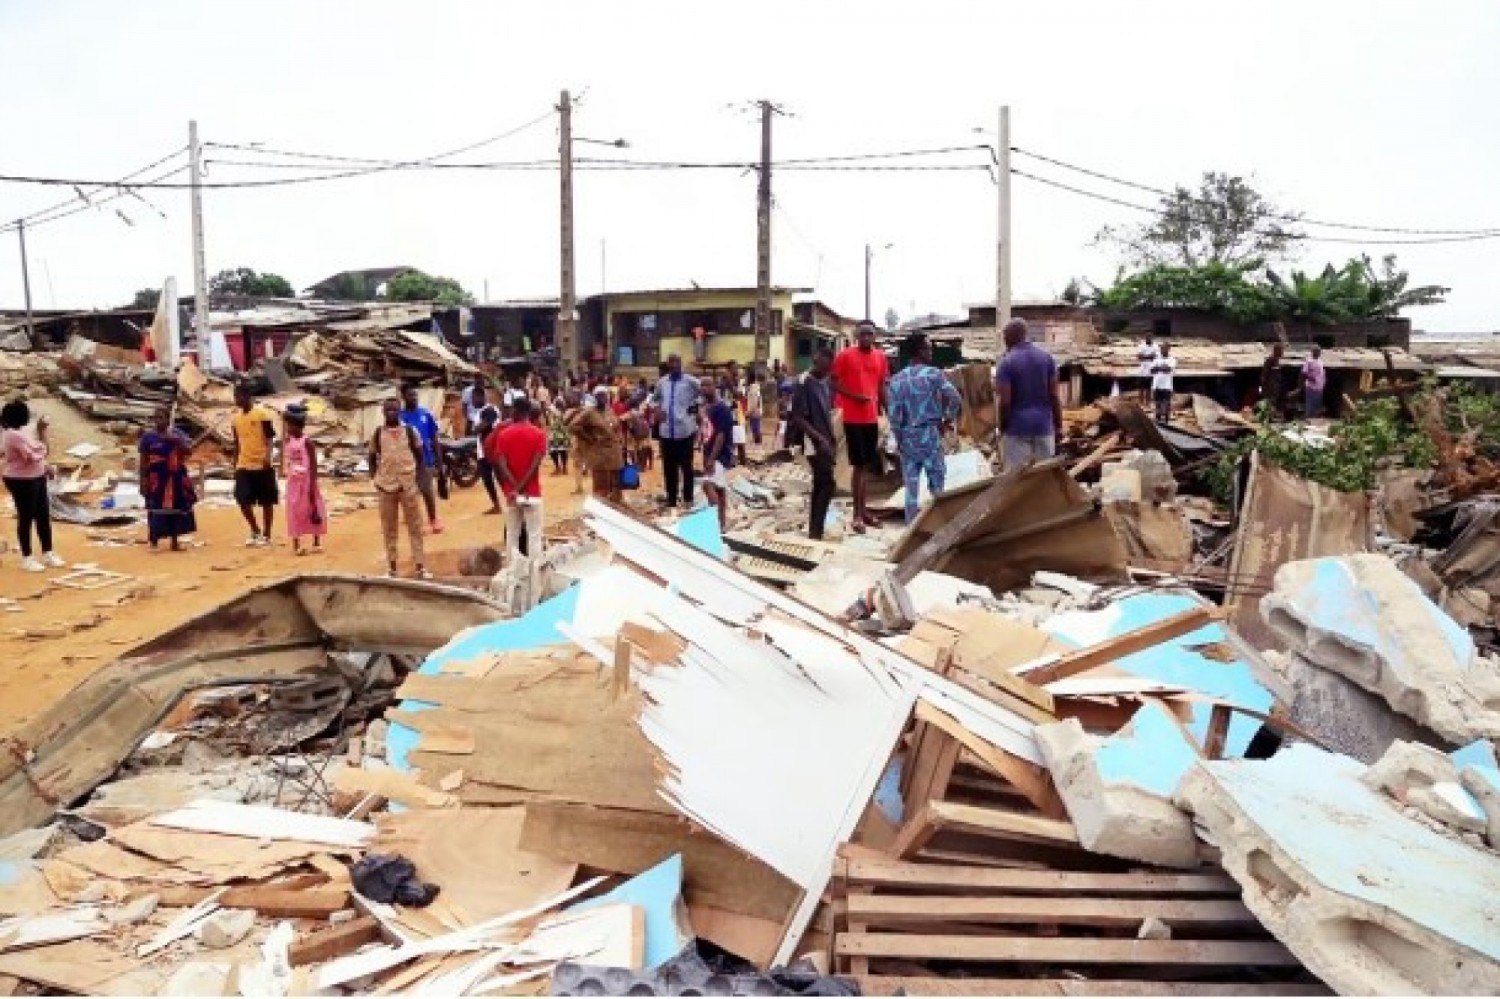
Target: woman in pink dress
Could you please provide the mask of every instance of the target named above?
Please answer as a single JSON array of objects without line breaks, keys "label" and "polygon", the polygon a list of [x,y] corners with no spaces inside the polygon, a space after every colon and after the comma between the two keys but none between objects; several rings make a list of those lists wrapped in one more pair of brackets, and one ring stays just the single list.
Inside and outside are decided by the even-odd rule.
[{"label": "woman in pink dress", "polygon": [[285,487],[286,518],[294,555],[304,555],[307,551],[300,546],[303,537],[312,537],[312,553],[322,553],[321,539],[327,532],[327,515],[318,484],[318,466],[315,445],[304,433],[308,410],[299,403],[287,407],[285,415],[286,433],[282,451],[282,470]]}]

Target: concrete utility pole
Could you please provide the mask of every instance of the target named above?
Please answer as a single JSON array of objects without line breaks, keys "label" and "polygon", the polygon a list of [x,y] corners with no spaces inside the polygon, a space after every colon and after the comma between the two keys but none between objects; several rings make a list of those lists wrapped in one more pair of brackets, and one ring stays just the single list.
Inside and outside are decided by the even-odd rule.
[{"label": "concrete utility pole", "polygon": [[18,219],[16,224],[18,233],[27,334],[34,350],[38,347],[33,319],[28,257],[25,239],[25,219]]},{"label": "concrete utility pole", "polygon": [[191,210],[191,231],[192,235],[195,295],[195,326],[200,363],[206,366],[211,339],[210,304],[204,240],[202,210],[201,169],[202,160],[196,120],[189,121],[189,151]]},{"label": "concrete utility pole", "polygon": [[759,103],[761,112],[761,156],[758,195],[757,295],[755,317],[754,370],[762,369],[769,363],[772,320],[771,261],[771,184],[772,118],[775,108],[771,101],[762,99]]},{"label": "concrete utility pole", "polygon": [[871,317],[871,271],[873,252],[871,245],[866,243],[864,249],[864,305],[863,318],[868,321]]},{"label": "concrete utility pole", "polygon": [[559,311],[555,327],[555,341],[561,363],[566,370],[576,370],[580,360],[577,339],[574,249],[574,226],[572,140],[571,118],[572,102],[568,90],[562,90],[558,110],[560,115],[559,142],[560,174],[560,283]]},{"label": "concrete utility pole", "polygon": [[1011,289],[1011,225],[1010,108],[1003,105],[999,110],[999,128],[997,140],[998,202],[996,313],[995,329],[998,344],[1001,330],[1011,317],[1012,298]]}]

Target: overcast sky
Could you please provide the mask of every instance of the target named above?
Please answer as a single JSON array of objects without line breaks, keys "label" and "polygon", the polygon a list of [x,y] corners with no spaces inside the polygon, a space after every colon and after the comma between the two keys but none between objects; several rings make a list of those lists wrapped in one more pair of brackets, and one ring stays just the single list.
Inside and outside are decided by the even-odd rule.
[{"label": "overcast sky", "polygon": [[[1447,230],[1500,226],[1500,4],[1492,2],[1255,2],[732,2],[388,2],[0,0],[4,93],[0,106],[0,173],[115,179],[182,146],[194,116],[206,141],[349,156],[418,159],[502,133],[545,114],[565,87],[585,96],[574,117],[577,136],[630,141],[622,155],[655,160],[749,160],[758,156],[759,126],[742,104],[771,97],[791,113],[774,124],[778,160],[988,142],[1001,103],[1012,106],[1012,144],[1157,187],[1192,182],[1206,169],[1251,175],[1268,197],[1317,219]],[[557,295],[557,175],[447,170],[381,174],[305,185],[205,193],[208,271],[241,265],[281,273],[299,289],[341,269],[406,264],[453,277],[490,299]],[[863,312],[863,244],[894,245],[875,256],[873,313],[951,312],[994,296],[995,187],[986,172],[781,172],[775,174],[774,281],[810,287],[848,316]],[[755,175],[739,172],[581,172],[576,179],[579,292],[755,283]],[[28,231],[37,307],[113,306],[171,273],[192,288],[187,192],[159,191],[99,208]],[[1117,261],[1089,244],[1100,225],[1133,221],[1138,213],[1014,179],[1015,298],[1052,298],[1077,274],[1107,283]],[[1417,327],[1440,332],[1500,330],[1499,240],[1391,248],[1418,282],[1451,285],[1449,304],[1413,313]],[[554,118],[456,160],[547,159],[557,152]],[[13,219],[68,197],[71,190],[0,183],[0,219]],[[0,236],[0,305],[21,305],[15,233]],[[1152,196],[1017,159],[1015,166],[1136,202]],[[1301,251],[1306,269],[1385,247],[1317,243]],[[209,181],[294,174],[211,164]],[[979,152],[939,161],[983,163]],[[246,156],[211,148],[210,161]]]}]

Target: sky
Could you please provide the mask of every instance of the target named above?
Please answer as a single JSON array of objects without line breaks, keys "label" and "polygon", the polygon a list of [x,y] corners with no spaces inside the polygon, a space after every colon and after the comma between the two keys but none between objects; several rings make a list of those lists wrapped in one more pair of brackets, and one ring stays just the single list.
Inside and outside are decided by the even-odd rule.
[{"label": "sky", "polygon": [[[1207,169],[1248,176],[1273,202],[1319,219],[1379,226],[1455,229],[1500,228],[1500,58],[1500,5],[1489,0],[1188,2],[1096,0],[864,2],[541,2],[225,0],[0,0],[6,98],[0,104],[0,174],[114,180],[183,147],[193,118],[205,142],[408,162],[515,131],[450,163],[555,159],[558,92],[581,94],[574,135],[630,143],[623,151],[580,143],[575,154],[669,161],[754,161],[760,152],[755,99],[775,100],[774,157],[825,157],[991,143],[1000,105],[1011,107],[1012,145],[1154,187],[1191,184]],[[340,270],[401,264],[456,278],[482,300],[558,294],[558,180],[552,171],[402,170],[288,186],[204,192],[207,270],[244,266],[285,275],[299,289]],[[864,246],[873,245],[873,315],[951,313],[995,296],[996,187],[988,171],[774,171],[773,281],[810,289],[847,316],[863,313]],[[580,171],[575,179],[578,292],[755,284],[756,174],[737,170]],[[189,193],[157,189],[27,230],[33,295],[37,308],[115,307],[170,275],[192,288]],[[1144,215],[1016,177],[1012,182],[1014,298],[1052,299],[1077,275],[1107,285],[1120,262],[1093,235]],[[1411,312],[1416,328],[1439,332],[1500,331],[1499,239],[1432,245],[1306,243],[1292,266],[1313,271],[1355,255],[1394,252],[1415,283],[1450,285],[1448,303]],[[71,188],[0,182],[0,221],[16,218],[75,196]],[[207,182],[306,175],[305,171],[228,164],[267,156],[209,146]],[[1151,204],[1152,195],[1017,157],[1013,167],[1130,201]],[[13,232],[0,234],[0,306],[20,307],[20,257]],[[989,154],[972,150],[904,162],[983,165]]]}]

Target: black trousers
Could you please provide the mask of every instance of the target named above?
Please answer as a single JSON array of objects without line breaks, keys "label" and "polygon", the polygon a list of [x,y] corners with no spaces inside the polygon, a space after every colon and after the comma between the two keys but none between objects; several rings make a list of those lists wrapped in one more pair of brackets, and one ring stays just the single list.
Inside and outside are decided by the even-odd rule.
[{"label": "black trousers", "polygon": [[663,437],[660,441],[665,487],[668,505],[675,506],[680,501],[685,505],[692,505],[693,498],[694,437],[675,439]]},{"label": "black trousers", "polygon": [[822,540],[827,514],[836,490],[834,470],[835,460],[833,455],[820,453],[815,450],[809,456],[809,463],[812,473],[812,487],[809,506],[809,537],[814,540]]},{"label": "black trousers", "polygon": [[499,499],[494,466],[487,459],[480,457],[478,461],[478,469],[482,483],[493,505],[499,506]]},{"label": "black trousers", "polygon": [[33,526],[43,553],[52,552],[53,545],[46,477],[16,478],[7,477],[3,480],[14,501],[17,514],[17,531],[19,544],[23,557],[31,557],[33,553],[31,538]]}]

